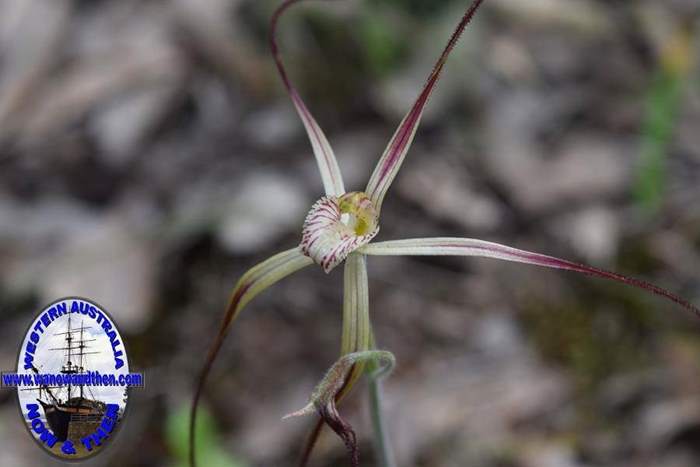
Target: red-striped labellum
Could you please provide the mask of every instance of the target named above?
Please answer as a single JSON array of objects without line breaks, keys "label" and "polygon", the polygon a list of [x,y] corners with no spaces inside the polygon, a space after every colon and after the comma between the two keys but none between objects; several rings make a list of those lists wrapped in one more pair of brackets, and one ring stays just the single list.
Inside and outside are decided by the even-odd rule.
[{"label": "red-striped labellum", "polygon": [[313,205],[304,222],[301,245],[302,252],[320,266],[328,273],[345,259],[350,253],[367,244],[375,237],[379,230],[378,214],[373,204],[365,193],[359,192],[352,192],[338,196],[326,196],[322,198]]}]

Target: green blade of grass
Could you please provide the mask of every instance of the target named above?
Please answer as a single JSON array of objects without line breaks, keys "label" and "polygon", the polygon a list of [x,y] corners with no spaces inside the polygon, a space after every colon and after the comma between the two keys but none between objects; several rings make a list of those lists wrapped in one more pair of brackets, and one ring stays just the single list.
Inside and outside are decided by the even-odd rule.
[{"label": "green blade of grass", "polygon": [[662,205],[667,186],[667,160],[674,131],[682,102],[682,95],[688,76],[692,51],[692,42],[686,31],[680,30],[669,41],[660,58],[659,68],[652,81],[646,96],[645,115],[642,123],[639,162],[633,189],[636,201],[650,214],[656,213]]},{"label": "green blade of grass", "polygon": [[[198,441],[197,446],[197,458],[201,465],[209,467],[243,467],[247,465],[221,448],[220,435],[214,419],[207,409],[202,408],[198,417],[195,428]],[[188,451],[190,406],[184,403],[171,413],[166,421],[166,439],[177,467],[186,467],[188,463]]]}]

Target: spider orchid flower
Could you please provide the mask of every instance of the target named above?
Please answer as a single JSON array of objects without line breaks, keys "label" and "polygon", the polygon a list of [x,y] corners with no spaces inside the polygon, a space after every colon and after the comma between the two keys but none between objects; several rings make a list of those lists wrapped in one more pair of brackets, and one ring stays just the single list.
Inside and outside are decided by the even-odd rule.
[{"label": "spider orchid flower", "polygon": [[[478,239],[450,237],[396,240],[370,243],[379,231],[379,218],[383,200],[406,156],[420,122],[422,114],[450,53],[483,0],[473,0],[455,29],[417,98],[388,143],[363,191],[346,191],[336,158],[326,137],[288,77],[278,49],[276,31],[279,18],[292,5],[302,0],[285,0],[273,14],[270,25],[269,42],[278,71],[309,137],[326,194],[311,207],[303,225],[300,245],[275,255],[255,266],[243,275],[233,290],[217,335],[213,342],[200,375],[193,400],[190,424],[190,463],[194,466],[194,429],[197,406],[210,370],[233,321],[253,298],[280,280],[305,267],[317,263],[327,274],[344,261],[344,296],[341,356],[313,393],[309,404],[303,409],[290,415],[301,415],[316,411],[322,417],[314,432],[317,436],[322,420],[341,436],[351,453],[352,464],[357,466],[357,449],[354,432],[340,417],[335,405],[351,388],[364,371],[373,369],[371,376],[378,376],[378,369],[393,367],[393,356],[385,352],[373,350],[374,341],[369,318],[368,284],[366,262],[368,256],[425,255],[476,256],[565,270],[616,281],[642,289],[670,300],[700,317],[700,310],[688,302],[666,290],[650,283],[566,260]],[[307,459],[314,440],[313,435],[305,455]]]}]

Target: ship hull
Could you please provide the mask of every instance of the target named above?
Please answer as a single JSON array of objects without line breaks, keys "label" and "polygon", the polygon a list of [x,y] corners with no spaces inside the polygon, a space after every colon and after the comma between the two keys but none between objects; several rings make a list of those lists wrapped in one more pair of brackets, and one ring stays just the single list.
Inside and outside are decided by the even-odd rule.
[{"label": "ship hull", "polygon": [[44,411],[48,425],[53,433],[59,441],[66,441],[68,437],[68,433],[71,417],[71,413],[61,409],[58,405],[47,404],[41,401],[40,401]]},{"label": "ship hull", "polygon": [[91,425],[99,424],[103,415],[102,411],[93,406],[85,405],[71,405],[49,404],[40,400],[42,406],[50,429],[59,441],[67,441],[71,432],[78,432],[85,431],[80,429],[82,425]]}]

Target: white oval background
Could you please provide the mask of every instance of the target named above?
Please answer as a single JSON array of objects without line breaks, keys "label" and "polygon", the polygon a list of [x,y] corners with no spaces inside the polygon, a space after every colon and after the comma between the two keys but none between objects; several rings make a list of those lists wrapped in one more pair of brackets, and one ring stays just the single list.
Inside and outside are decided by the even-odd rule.
[{"label": "white oval background", "polygon": [[[54,319],[46,329],[43,325],[44,333],[40,333],[40,339],[35,352],[33,365],[43,374],[50,373],[60,373],[61,367],[65,362],[65,351],[49,349],[66,347],[65,335],[54,334],[67,332],[69,315],[71,319],[71,331],[79,330],[81,325],[85,325],[83,339],[87,340],[96,339],[86,343],[85,352],[101,352],[84,356],[82,365],[86,371],[98,371],[101,375],[112,374],[118,377],[129,373],[129,365],[124,342],[114,322],[98,304],[77,296],[58,300],[48,305],[40,311],[32,322],[22,342],[18,359],[17,373],[34,375],[33,371],[24,369],[26,346],[37,322],[41,322],[41,316],[51,308],[61,303],[65,303],[69,313]],[[115,404],[119,405],[120,423],[127,404],[127,387],[117,386],[110,387],[98,386],[85,386],[83,397],[101,401],[107,404]],[[74,301],[94,306],[110,322],[120,344],[115,348],[122,351],[121,359],[125,362],[119,370],[115,369],[115,358],[110,339],[100,323],[88,314],[70,313]],[[35,403],[40,391],[23,391],[19,387],[18,396],[22,415],[35,439],[40,438],[31,428],[31,424],[28,420],[26,405]],[[39,409],[41,420],[48,427],[43,410]],[[61,399],[65,399],[65,389],[58,389]],[[76,355],[72,363],[80,364]],[[73,397],[79,395],[76,388]],[[117,430],[109,436],[113,438]],[[76,457],[81,460],[86,457]],[[79,333],[74,335],[77,339]],[[94,453],[100,452],[98,448]]]}]

